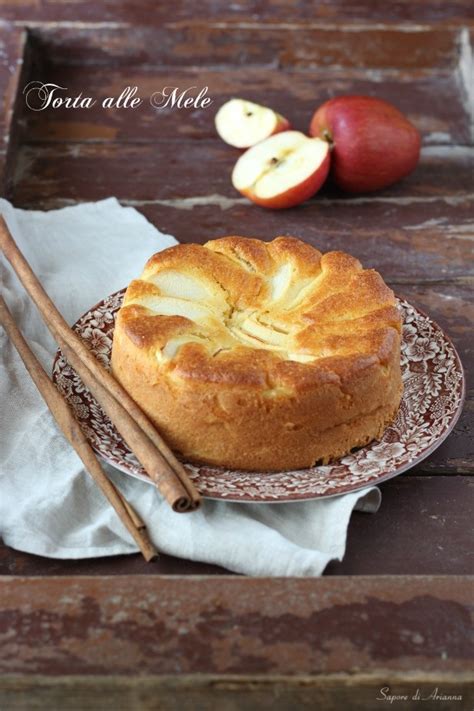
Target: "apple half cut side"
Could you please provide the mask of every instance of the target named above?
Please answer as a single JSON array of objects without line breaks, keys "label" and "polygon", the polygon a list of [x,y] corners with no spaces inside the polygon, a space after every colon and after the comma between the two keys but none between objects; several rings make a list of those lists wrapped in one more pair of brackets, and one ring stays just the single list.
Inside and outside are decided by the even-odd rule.
[{"label": "apple half cut side", "polygon": [[303,202],[315,194],[326,180],[330,168],[329,146],[327,142],[318,138],[310,138],[297,131],[286,131],[269,138],[251,148],[238,159],[232,174],[232,183],[237,190],[255,203],[263,207],[277,209],[293,207]]},{"label": "apple half cut side", "polygon": [[215,125],[218,134],[226,143],[234,147],[243,149],[248,148],[273,135],[290,128],[289,121],[285,118],[271,109],[242,99],[235,98],[225,103],[218,111],[215,117]]}]

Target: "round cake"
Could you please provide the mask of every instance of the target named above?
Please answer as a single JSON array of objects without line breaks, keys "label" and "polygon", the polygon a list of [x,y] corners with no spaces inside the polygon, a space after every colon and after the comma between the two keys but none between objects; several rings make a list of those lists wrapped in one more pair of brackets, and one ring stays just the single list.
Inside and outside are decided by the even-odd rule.
[{"label": "round cake", "polygon": [[271,471],[301,468],[328,462],[380,437],[397,412],[401,397],[400,343],[401,321],[394,295],[376,271],[363,269],[358,259],[339,251],[324,254],[299,239],[279,236],[270,243],[231,235],[199,245],[178,245],[151,256],[140,278],[130,283],[115,325],[112,354],[113,373],[173,447],[190,461],[248,470]]}]

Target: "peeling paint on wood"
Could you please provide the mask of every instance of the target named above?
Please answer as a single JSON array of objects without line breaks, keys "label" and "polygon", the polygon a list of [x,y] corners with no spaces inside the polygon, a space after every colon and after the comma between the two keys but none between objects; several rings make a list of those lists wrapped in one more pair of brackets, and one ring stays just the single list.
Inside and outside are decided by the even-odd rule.
[{"label": "peeling paint on wood", "polygon": [[[380,24],[384,26],[395,24],[412,25],[457,25],[472,21],[472,2],[468,0],[457,0],[447,3],[443,0],[433,0],[429,3],[400,0],[390,4],[369,2],[365,0],[356,0],[348,3],[344,0],[322,0],[316,4],[311,0],[301,0],[297,3],[289,3],[285,0],[276,0],[270,4],[254,0],[241,0],[231,3],[224,3],[213,0],[202,0],[199,7],[199,16],[229,24],[252,21],[259,22],[297,23],[318,22],[350,25],[355,24]],[[118,0],[112,3],[97,3],[93,0],[19,0],[2,0],[2,14],[4,18],[21,21],[56,22],[117,22],[139,25],[160,25],[170,20],[170,13],[175,21],[193,21],[196,15],[195,6],[186,0],[174,0],[171,13],[167,3],[158,3],[151,14],[148,0]]]},{"label": "peeling paint on wood", "polygon": [[456,577],[394,578],[340,578],[337,589],[329,579],[279,580],[277,586],[263,579],[220,578],[218,589],[213,579],[189,578],[185,587],[175,578],[117,576],[113,578],[57,578],[39,579],[3,578],[0,590],[0,669],[3,674],[19,673],[57,675],[131,673],[140,668],[142,674],[182,674],[205,673],[234,674],[304,674],[368,672],[385,669],[410,672],[422,667],[425,672],[468,672],[473,649],[470,635],[471,589],[468,582]]},{"label": "peeling paint on wood", "polygon": [[[196,16],[192,22],[175,23],[171,17],[161,25],[118,28],[101,27],[96,29],[78,26],[63,27],[59,33],[54,25],[51,31],[46,27],[41,27],[41,36],[54,60],[86,65],[118,62],[132,64],[139,62],[146,65],[234,67],[245,66],[316,69],[321,70],[327,67],[371,70],[422,71],[426,69],[439,71],[454,69],[458,60],[458,30],[444,27],[421,27],[410,25],[402,28],[380,25],[369,25],[344,28],[329,24],[283,24],[253,22],[225,24],[209,22],[208,18]],[[360,32],[364,33],[364,42],[360,41]]]}]

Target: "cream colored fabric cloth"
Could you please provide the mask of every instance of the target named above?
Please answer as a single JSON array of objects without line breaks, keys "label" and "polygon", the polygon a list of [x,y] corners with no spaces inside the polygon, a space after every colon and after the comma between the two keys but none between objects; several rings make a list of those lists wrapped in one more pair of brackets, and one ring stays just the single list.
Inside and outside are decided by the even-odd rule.
[{"label": "cream colored fabric cloth", "polygon": [[[62,436],[4,332],[0,326],[0,535],[6,544],[19,550],[55,558],[84,558],[136,552],[136,545],[83,467],[81,462]],[[285,504],[237,504],[206,500],[198,512],[184,515],[173,513],[153,486],[131,478],[104,464],[104,468],[145,520],[154,543],[164,553],[188,559],[221,565],[233,571],[253,575],[320,575],[331,558],[343,559],[348,524],[353,509],[376,511],[380,504],[380,491],[374,488],[325,500]],[[127,284],[141,269],[150,254],[176,243],[175,239],[156,230],[136,209],[123,207],[113,198],[48,212],[15,210],[6,200],[0,200],[0,211],[5,217],[16,240],[55,303],[70,323],[102,298]],[[24,334],[49,373],[56,346],[4,257],[0,257],[0,289]]]}]

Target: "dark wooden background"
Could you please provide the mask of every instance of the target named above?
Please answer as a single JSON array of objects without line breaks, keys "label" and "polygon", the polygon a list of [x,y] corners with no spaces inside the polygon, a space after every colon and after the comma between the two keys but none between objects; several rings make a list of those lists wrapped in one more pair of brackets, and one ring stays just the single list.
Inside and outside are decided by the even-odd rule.
[{"label": "dark wooden background", "polygon": [[[22,701],[14,678],[20,673],[47,675],[39,685],[55,698],[69,698],[64,674],[91,675],[90,649],[77,629],[81,619],[114,647],[120,639],[145,676],[159,671],[164,688],[176,690],[173,673],[189,674],[187,698],[203,704],[212,685],[215,701],[224,688],[229,699],[236,689],[261,708],[289,708],[290,700],[318,700],[328,707],[381,708],[374,690],[382,679],[396,680],[404,688],[446,678],[468,687],[467,605],[472,574],[473,410],[472,378],[474,183],[472,36],[474,13],[472,1],[322,2],[161,2],[20,1],[0,3],[0,84],[3,96],[0,159],[5,194],[17,207],[45,209],[113,196],[141,211],[160,229],[184,241],[202,241],[231,232],[268,239],[280,234],[295,234],[323,250],[344,249],[379,270],[396,291],[429,313],[451,336],[463,360],[468,384],[465,410],[452,435],[433,455],[408,473],[382,486],[383,502],[378,515],[353,515],[344,562],[329,564],[326,579],[294,582],[253,581],[227,577],[217,568],[164,557],[148,566],[137,556],[79,562],[46,560],[0,547],[0,570],[8,603],[18,594],[35,618],[35,633],[23,634],[25,615],[6,616],[4,634],[16,635],[16,647],[0,646],[1,669],[14,675],[4,691],[7,706]],[[405,111],[423,135],[422,159],[414,175],[378,194],[347,198],[329,187],[303,206],[283,212],[264,211],[242,199],[232,188],[229,175],[238,153],[217,139],[212,118],[219,105],[234,95],[268,104],[288,116],[295,128],[306,131],[314,109],[327,98],[342,93],[365,93],[388,99]],[[60,109],[35,112],[26,109],[21,92],[27,82],[34,79],[66,86],[71,97],[81,92],[101,100],[136,84],[145,103],[138,110]],[[213,105],[205,110],[154,112],[147,97],[166,86],[208,86]],[[161,589],[165,607],[177,599],[196,616],[206,620],[190,640],[179,632],[181,617],[163,620],[156,608],[146,622],[136,601]],[[116,698],[120,685],[109,688],[110,675],[123,672],[113,654],[109,665],[95,667],[105,679],[81,686],[85,705],[99,687],[101,698]],[[159,649],[147,635],[147,625],[175,636],[174,665],[147,662]],[[134,623],[101,625],[110,603],[103,590],[116,589]],[[122,693],[140,708],[153,708],[153,679],[139,688],[127,680]],[[48,614],[45,599],[56,599],[65,584],[77,590],[71,610]],[[293,633],[289,605],[298,619],[306,620],[309,636],[300,643]],[[319,601],[327,595],[327,616],[307,610],[308,600]],[[208,635],[214,656],[202,661],[200,634]],[[264,610],[264,599],[277,600],[289,595],[277,614]],[[251,674],[275,675],[271,693]],[[29,652],[33,638],[49,651],[43,654]],[[239,642],[231,644],[229,634],[241,624]],[[191,605],[198,593],[206,600],[198,610]],[[51,687],[50,670],[64,680]],[[322,629],[325,644],[312,645]],[[433,708],[461,708],[440,701]],[[135,639],[142,650],[138,656],[131,650]],[[59,645],[52,628],[65,639]],[[407,670],[417,671],[408,681]]]}]

